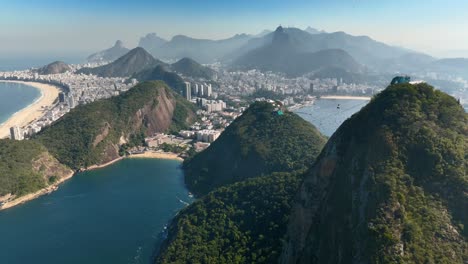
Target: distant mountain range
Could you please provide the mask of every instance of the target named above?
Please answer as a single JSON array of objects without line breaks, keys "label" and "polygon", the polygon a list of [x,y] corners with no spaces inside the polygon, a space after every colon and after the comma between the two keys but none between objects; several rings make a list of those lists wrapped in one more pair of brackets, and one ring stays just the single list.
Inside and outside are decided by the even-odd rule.
[{"label": "distant mountain range", "polygon": [[93,68],[84,68],[78,71],[78,73],[91,74],[103,77],[127,77],[147,69],[153,68],[159,65],[164,65],[165,63],[156,59],[144,49],[140,47],[133,49],[121,57],[111,63],[99,67]]},{"label": "distant mountain range", "polygon": [[236,68],[247,70],[252,69],[258,69],[265,71],[281,72],[291,76],[297,76],[316,71],[323,68],[332,67],[338,67],[351,72],[359,72],[364,68],[358,63],[345,51],[341,49],[325,49],[313,52],[309,52],[300,45],[304,44],[296,38],[296,35],[286,32],[282,27],[278,27],[276,31],[272,34],[272,38],[271,43],[255,49],[235,60],[233,66]]},{"label": "distant mountain range", "polygon": [[197,78],[212,79],[213,77],[216,73],[215,71],[208,67],[203,66],[194,60],[190,58],[182,58],[182,59],[171,65],[172,70],[183,75],[195,78]]},{"label": "distant mountain range", "polygon": [[128,48],[124,47],[123,42],[119,40],[117,40],[114,46],[110,48],[93,54],[88,57],[87,60],[89,62],[109,62],[113,61],[122,56],[130,51]]},{"label": "distant mountain range", "polygon": [[103,77],[130,77],[138,79],[140,81],[148,81],[161,80],[166,82],[171,87],[177,91],[182,92],[185,86],[184,81],[177,73],[190,77],[195,78],[211,79],[216,73],[215,71],[202,65],[190,58],[184,58],[173,64],[168,64],[156,59],[143,48],[137,47],[111,63],[95,68],[84,68],[78,71],[78,73],[88,74],[92,74]]},{"label": "distant mountain range", "polygon": [[140,39],[139,46],[144,48],[151,52],[153,56],[166,60],[177,60],[185,57],[189,57],[201,63],[212,63],[216,61],[245,44],[252,36],[244,34],[236,35],[228,39],[220,40],[197,39],[181,35],[174,36],[170,41],[166,41],[158,37],[154,34],[150,34]]},{"label": "distant mountain range", "polygon": [[[439,60],[426,54],[399,47],[392,46],[372,39],[367,36],[355,36],[342,32],[329,33],[309,27],[304,30],[296,28],[285,28],[279,27],[274,32],[266,30],[257,35],[238,34],[230,38],[220,40],[198,39],[178,34],[168,41],[152,32],[141,38],[138,45],[148,51],[151,55],[164,61],[176,61],[187,57],[204,64],[217,62],[237,68],[256,68],[281,72],[291,75],[300,75],[306,73],[312,73],[328,68],[340,68],[351,73],[362,72],[371,74],[394,73],[398,72],[411,74],[420,71],[432,70],[446,73],[453,71],[460,74],[466,73],[467,66],[466,59],[445,59]],[[88,59],[92,61],[113,61],[127,52],[119,40],[113,48],[91,55]],[[280,28],[283,41],[278,36]]]}]

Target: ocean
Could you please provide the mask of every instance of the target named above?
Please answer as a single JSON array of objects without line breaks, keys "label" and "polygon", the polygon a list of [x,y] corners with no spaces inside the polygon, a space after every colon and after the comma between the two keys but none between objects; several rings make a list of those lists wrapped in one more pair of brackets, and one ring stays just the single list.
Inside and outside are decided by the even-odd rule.
[{"label": "ocean", "polygon": [[[150,263],[164,238],[166,226],[173,217],[192,200],[185,186],[180,161],[153,159],[125,159],[107,167],[78,174],[60,186],[57,191],[26,203],[0,212],[0,262],[12,264],[29,263],[67,263],[71,264],[78,263],[96,264],[101,263]],[[317,100],[314,105],[296,110],[300,115],[317,126],[320,131],[329,137],[344,120],[360,109],[368,101],[346,100]]]},{"label": "ocean", "polygon": [[78,174],[60,186],[58,190],[48,195],[43,196],[24,204],[0,212],[0,262],[12,264],[29,263],[67,264],[80,263],[94,264],[103,263],[149,263],[164,237],[164,228],[180,209],[186,206],[191,200],[184,185],[183,174],[180,161],[152,159],[125,159],[107,167]]},{"label": "ocean", "polygon": [[28,106],[41,96],[41,92],[36,88],[24,84],[0,82],[0,124],[4,122],[10,118],[13,114]]}]

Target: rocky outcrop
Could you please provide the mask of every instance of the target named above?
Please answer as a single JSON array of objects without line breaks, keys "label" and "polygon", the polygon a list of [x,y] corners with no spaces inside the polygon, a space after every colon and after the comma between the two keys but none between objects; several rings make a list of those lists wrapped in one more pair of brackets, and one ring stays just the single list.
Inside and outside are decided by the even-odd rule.
[{"label": "rocky outcrop", "polygon": [[42,75],[57,74],[64,73],[68,71],[71,71],[71,68],[65,63],[60,61],[56,61],[43,67],[39,69],[38,68],[38,73]]},{"label": "rocky outcrop", "polygon": [[123,42],[119,40],[117,40],[114,46],[108,49],[95,53],[91,55],[87,58],[88,62],[111,62],[115,60],[129,52],[130,50],[124,46]]}]

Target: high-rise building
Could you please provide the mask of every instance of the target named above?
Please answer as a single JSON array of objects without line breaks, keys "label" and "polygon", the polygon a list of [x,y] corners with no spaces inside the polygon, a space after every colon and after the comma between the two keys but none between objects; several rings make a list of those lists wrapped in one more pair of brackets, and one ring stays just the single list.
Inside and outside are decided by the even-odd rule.
[{"label": "high-rise building", "polygon": [[66,99],[65,94],[66,93],[60,92],[59,95],[59,101],[60,103],[64,103],[65,101],[65,97]]},{"label": "high-rise building", "polygon": [[312,83],[310,83],[310,89],[309,90],[310,94],[313,94],[314,90],[314,84]]},{"label": "high-rise building", "polygon": [[191,94],[192,96],[191,89],[191,84],[189,82],[185,82],[185,95],[184,93],[185,98],[189,101],[191,100]]},{"label": "high-rise building", "polygon": [[199,88],[198,95],[199,97],[203,97],[204,95],[204,86],[202,83]]},{"label": "high-rise building", "polygon": [[17,126],[15,126],[10,128],[10,136],[12,140],[23,140],[24,138],[24,136],[21,129]]},{"label": "high-rise building", "polygon": [[194,89],[192,91],[194,96],[198,96],[199,90],[198,84],[195,83],[194,85]]},{"label": "high-rise building", "polygon": [[212,85],[210,84],[207,85],[207,90],[206,95],[207,97],[211,97],[212,93]]},{"label": "high-rise building", "polygon": [[69,96],[68,101],[69,108],[72,109],[76,107],[76,103],[74,98],[73,96]]}]

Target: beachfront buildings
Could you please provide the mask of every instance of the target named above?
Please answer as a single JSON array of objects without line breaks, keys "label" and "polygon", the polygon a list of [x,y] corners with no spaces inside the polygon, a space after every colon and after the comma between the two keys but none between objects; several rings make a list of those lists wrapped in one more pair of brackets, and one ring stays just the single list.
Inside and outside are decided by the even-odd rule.
[{"label": "beachfront buildings", "polygon": [[10,138],[13,140],[22,140],[24,139],[24,135],[21,128],[17,126],[15,126],[10,128]]}]

